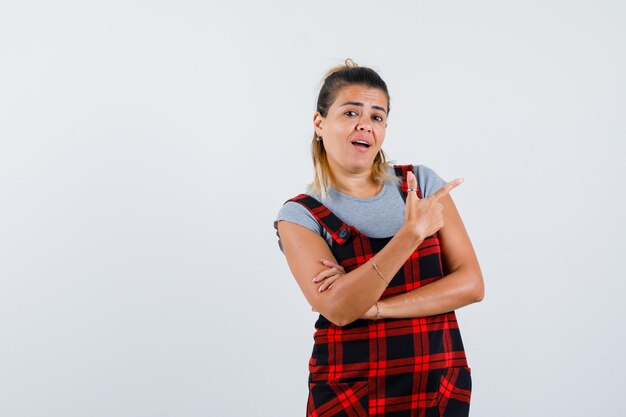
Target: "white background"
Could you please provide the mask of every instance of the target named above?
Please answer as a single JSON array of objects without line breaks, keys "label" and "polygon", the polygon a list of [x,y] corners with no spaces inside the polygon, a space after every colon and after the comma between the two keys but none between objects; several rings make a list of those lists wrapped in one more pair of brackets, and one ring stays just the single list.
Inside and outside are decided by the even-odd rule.
[{"label": "white background", "polygon": [[314,319],[277,246],[272,222],[283,201],[301,192],[312,177],[309,151],[315,98],[323,72],[349,57],[378,71],[390,86],[391,111],[385,149],[395,162],[427,164],[445,179],[466,178],[453,194],[481,262],[486,284],[485,301],[457,311],[473,375],[472,416],[623,416],[625,322],[624,295],[626,120],[626,4],[622,1],[332,1],[298,2],[125,1],[0,2],[0,415],[9,417],[304,416]]}]

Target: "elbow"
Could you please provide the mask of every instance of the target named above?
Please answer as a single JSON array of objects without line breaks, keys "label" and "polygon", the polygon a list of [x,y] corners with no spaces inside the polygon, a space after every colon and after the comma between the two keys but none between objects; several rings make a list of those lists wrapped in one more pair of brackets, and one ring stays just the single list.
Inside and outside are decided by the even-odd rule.
[{"label": "elbow", "polygon": [[475,265],[474,267],[468,267],[465,271],[465,279],[466,284],[465,289],[467,300],[470,304],[472,303],[481,302],[484,298],[484,282],[483,278],[482,273],[479,266]]},{"label": "elbow", "polygon": [[344,318],[334,318],[332,319],[327,317],[328,320],[333,324],[337,326],[342,327],[347,325],[353,322]]},{"label": "elbow", "polygon": [[346,303],[333,297],[327,305],[323,316],[333,324],[340,327],[347,325],[353,322],[359,318],[361,314],[357,314],[354,310],[353,312],[352,309],[346,308]]},{"label": "elbow", "polygon": [[476,282],[473,287],[472,291],[472,295],[474,302],[481,302],[484,298],[484,293],[485,291],[484,286],[484,282],[482,276],[483,275],[479,273],[477,277]]},{"label": "elbow", "polygon": [[325,312],[327,313],[322,313],[323,316],[334,325],[337,326],[341,327],[349,324],[355,320],[340,314],[333,312]]},{"label": "elbow", "polygon": [[340,311],[332,311],[327,315],[323,316],[328,319],[331,323],[337,326],[342,327],[347,325],[353,322],[358,318],[348,312]]},{"label": "elbow", "polygon": [[484,289],[482,286],[481,289],[475,291],[474,300],[474,302],[479,302],[483,301],[484,297]]}]

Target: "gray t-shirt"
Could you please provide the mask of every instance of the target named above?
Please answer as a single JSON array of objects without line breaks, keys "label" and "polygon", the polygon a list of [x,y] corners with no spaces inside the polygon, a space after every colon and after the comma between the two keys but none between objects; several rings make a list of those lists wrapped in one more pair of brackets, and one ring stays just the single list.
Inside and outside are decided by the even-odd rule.
[{"label": "gray t-shirt", "polygon": [[[366,236],[374,238],[394,237],[404,223],[404,214],[405,204],[398,186],[390,181],[386,181],[380,193],[370,198],[359,198],[350,196],[331,188],[326,198],[322,200],[319,195],[309,194],[314,198],[321,202],[345,223],[353,226]],[[332,238],[307,209],[297,202],[288,202],[282,206],[275,221],[286,220],[301,225],[321,235],[331,245]],[[422,196],[427,197],[434,193],[446,183],[435,171],[423,165],[416,165],[414,170]],[[393,167],[389,167],[389,172],[395,176]]]}]

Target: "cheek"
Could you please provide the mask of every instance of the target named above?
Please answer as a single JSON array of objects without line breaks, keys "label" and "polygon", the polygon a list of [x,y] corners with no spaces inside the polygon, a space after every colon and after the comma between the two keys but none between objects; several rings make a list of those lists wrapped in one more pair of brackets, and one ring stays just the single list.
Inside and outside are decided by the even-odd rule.
[{"label": "cheek", "polygon": [[376,136],[379,142],[382,143],[384,140],[385,139],[386,131],[385,127],[382,126],[376,129]]},{"label": "cheek", "polygon": [[348,123],[334,123],[330,129],[330,133],[337,138],[344,138],[348,136],[353,130],[354,126]]}]

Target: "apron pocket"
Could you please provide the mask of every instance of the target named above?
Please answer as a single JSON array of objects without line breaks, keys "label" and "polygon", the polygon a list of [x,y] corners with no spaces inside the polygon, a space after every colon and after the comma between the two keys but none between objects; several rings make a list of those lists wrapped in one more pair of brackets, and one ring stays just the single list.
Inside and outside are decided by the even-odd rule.
[{"label": "apron pocket", "polygon": [[468,367],[452,367],[444,370],[441,376],[438,394],[438,403],[440,415],[444,417],[461,417],[469,415],[469,408],[471,396],[472,383],[471,378],[471,369]]},{"label": "apron pocket", "polygon": [[309,383],[309,393],[307,405],[307,417],[313,416],[324,417],[368,417],[368,381],[356,381],[352,382],[325,383],[321,382],[317,383]]}]

